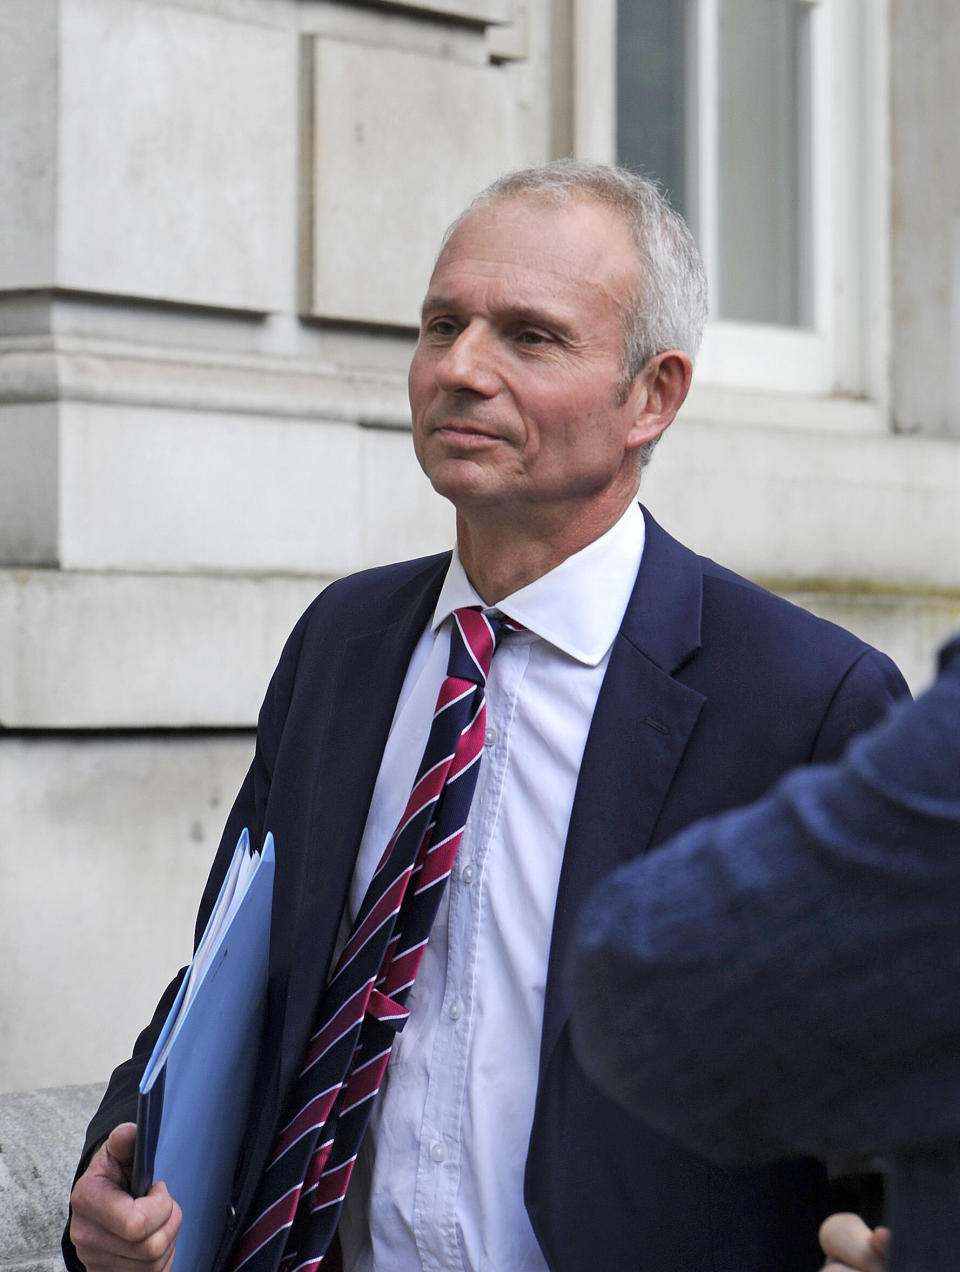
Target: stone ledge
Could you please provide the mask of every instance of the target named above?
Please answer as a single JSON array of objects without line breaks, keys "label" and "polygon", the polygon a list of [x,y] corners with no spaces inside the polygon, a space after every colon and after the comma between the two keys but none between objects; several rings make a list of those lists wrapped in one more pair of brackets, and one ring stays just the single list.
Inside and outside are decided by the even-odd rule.
[{"label": "stone ledge", "polygon": [[0,1094],[0,1272],[62,1272],[60,1239],[67,1212],[69,1192],[87,1124],[102,1095],[102,1084]]},{"label": "stone ledge", "polygon": [[46,570],[0,571],[0,726],[9,729],[224,728],[253,727],[268,682],[292,625],[329,578],[253,578],[75,573]]},{"label": "stone ledge", "polygon": [[[856,580],[871,591],[897,594],[960,593],[960,569],[953,546],[960,541],[960,440],[826,431],[813,434],[796,429],[719,423],[682,414],[658,448],[640,494],[664,525],[687,545],[754,579],[777,577],[784,580]],[[809,403],[810,417],[816,419],[819,404]]]},{"label": "stone ledge", "polygon": [[407,431],[390,428],[361,428],[351,423],[278,416],[71,401],[6,404],[0,438],[0,563],[16,567],[57,565],[70,570],[270,575],[336,576],[375,563],[437,550],[451,543],[453,521],[449,504],[437,498],[417,465]]},{"label": "stone ledge", "polygon": [[319,365],[306,357],[232,356],[210,350],[171,350],[160,347],[124,348],[112,342],[43,337],[0,340],[0,402],[15,403],[65,401],[137,406],[309,420],[316,422],[359,422],[370,426],[410,430],[405,376],[398,373],[342,372]]},{"label": "stone ledge", "polygon": [[[0,571],[0,729],[111,729],[253,728],[270,677],[294,622],[330,577],[249,577],[78,572],[50,570]],[[930,681],[937,644],[960,625],[960,588],[943,593],[860,584],[828,586],[754,570],[753,577],[808,608],[851,629],[892,655],[915,690]]]}]

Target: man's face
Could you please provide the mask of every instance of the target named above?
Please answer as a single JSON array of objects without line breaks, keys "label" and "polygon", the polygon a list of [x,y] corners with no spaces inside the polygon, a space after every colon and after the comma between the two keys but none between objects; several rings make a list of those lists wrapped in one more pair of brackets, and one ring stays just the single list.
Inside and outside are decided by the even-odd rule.
[{"label": "man's face", "polygon": [[637,491],[636,448],[651,434],[638,424],[645,392],[643,372],[622,401],[623,335],[621,315],[636,283],[637,257],[630,231],[616,213],[597,203],[577,200],[557,209],[535,198],[497,199],[468,215],[441,252],[423,306],[420,336],[408,377],[417,459],[438,492],[451,500],[466,519],[488,512],[533,524],[573,516],[611,524]]}]

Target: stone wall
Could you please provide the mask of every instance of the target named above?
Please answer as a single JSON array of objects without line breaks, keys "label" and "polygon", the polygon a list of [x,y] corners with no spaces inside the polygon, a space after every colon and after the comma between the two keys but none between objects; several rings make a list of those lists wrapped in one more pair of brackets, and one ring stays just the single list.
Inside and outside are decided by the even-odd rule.
[{"label": "stone wall", "polygon": [[[99,1080],[126,1051],[170,974],[187,959],[198,893],[221,825],[251,752],[259,701],[289,628],[316,591],[336,575],[378,562],[447,547],[452,535],[451,510],[429,491],[410,450],[405,374],[415,335],[417,307],[445,223],[490,175],[575,149],[600,158],[611,134],[608,0],[4,0],[0,5],[0,1091]],[[841,392],[750,391],[711,379],[708,360],[683,412],[658,450],[642,493],[663,523],[692,546],[826,614],[889,649],[916,687],[929,679],[936,642],[960,622],[960,445],[956,439],[960,157],[949,144],[960,30],[947,0],[890,1],[890,19],[869,24],[871,39],[890,45],[860,105],[875,150],[891,107],[891,144],[875,167],[868,230],[849,227],[851,263],[870,238],[863,360],[874,369],[840,377]],[[850,15],[888,11],[872,0],[851,0],[833,10]]]}]

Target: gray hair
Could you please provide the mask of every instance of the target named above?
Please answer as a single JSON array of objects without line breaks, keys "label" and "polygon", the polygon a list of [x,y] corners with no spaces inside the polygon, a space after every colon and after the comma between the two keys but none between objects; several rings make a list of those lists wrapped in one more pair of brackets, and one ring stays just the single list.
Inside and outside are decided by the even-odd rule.
[{"label": "gray hair", "polygon": [[[669,204],[656,182],[622,167],[561,158],[540,166],[506,173],[481,191],[445,233],[444,245],[469,213],[495,200],[522,197],[537,197],[559,207],[574,199],[595,201],[616,211],[631,230],[638,253],[639,266],[636,289],[623,311],[624,352],[623,397],[644,365],[657,353],[677,348],[694,359],[699,349],[707,311],[707,288],[702,256],[682,216]],[[640,463],[645,464],[655,442],[641,448]]]}]

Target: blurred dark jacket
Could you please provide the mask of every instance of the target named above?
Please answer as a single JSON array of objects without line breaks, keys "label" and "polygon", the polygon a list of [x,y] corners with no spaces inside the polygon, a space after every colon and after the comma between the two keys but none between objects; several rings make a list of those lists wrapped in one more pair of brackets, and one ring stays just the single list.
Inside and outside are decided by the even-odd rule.
[{"label": "blurred dark jacket", "polygon": [[960,1257],[960,636],[942,650],[938,681],[916,703],[896,708],[886,722],[853,742],[840,763],[794,772],[758,803],[698,823],[644,858],[624,866],[601,882],[583,910],[574,949],[572,1038],[580,1062],[605,1091],[660,1132],[724,1164],[755,1163],[788,1155],[883,1151],[888,1160],[894,1272],[957,1272]]}]

